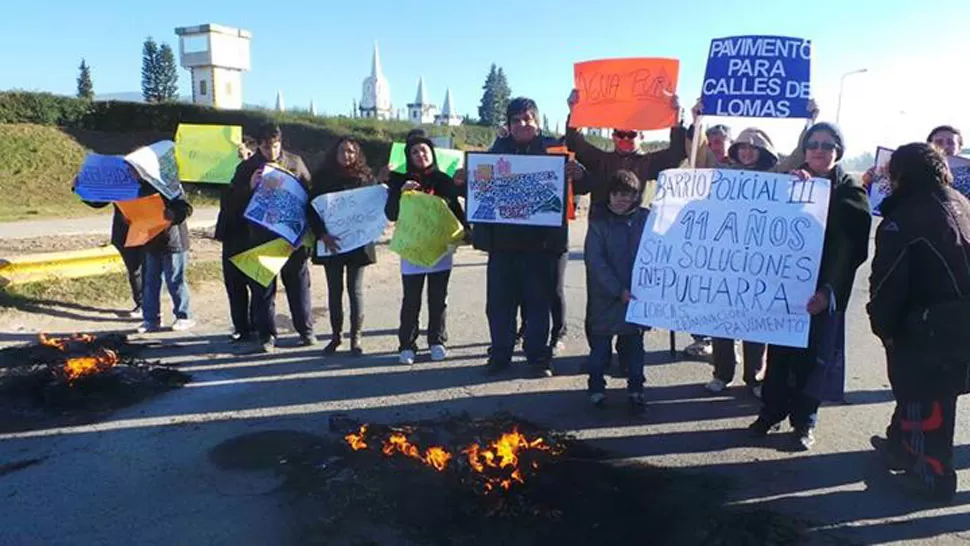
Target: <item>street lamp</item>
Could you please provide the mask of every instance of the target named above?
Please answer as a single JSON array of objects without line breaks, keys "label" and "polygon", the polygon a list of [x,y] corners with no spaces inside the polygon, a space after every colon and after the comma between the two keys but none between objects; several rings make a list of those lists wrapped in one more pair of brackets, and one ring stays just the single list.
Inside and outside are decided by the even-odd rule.
[{"label": "street lamp", "polygon": [[841,77],[840,88],[838,97],[838,101],[836,117],[836,124],[839,124],[844,86],[845,80],[848,76],[856,74],[865,73],[869,70],[866,68],[861,68],[863,69],[858,69],[844,73]]}]

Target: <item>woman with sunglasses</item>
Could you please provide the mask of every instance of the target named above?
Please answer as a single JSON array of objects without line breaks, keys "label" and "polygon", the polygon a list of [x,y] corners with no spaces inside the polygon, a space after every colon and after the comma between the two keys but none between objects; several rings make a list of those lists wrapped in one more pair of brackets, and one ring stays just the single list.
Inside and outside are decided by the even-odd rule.
[{"label": "woman with sunglasses", "polygon": [[844,140],[840,129],[834,124],[818,123],[809,128],[802,143],[802,149],[805,153],[805,165],[791,173],[804,180],[814,177],[826,178],[832,182],[816,292],[805,305],[811,317],[808,348],[794,348],[770,345],[768,351],[768,367],[763,390],[763,407],[758,418],[748,429],[753,437],[763,437],[777,428],[783,419],[788,418],[794,430],[797,447],[808,451],[815,443],[814,431],[820,402],[817,389],[807,393],[808,382],[816,372],[823,376],[824,368],[841,367],[844,356],[844,318],[857,268],[867,260],[871,220],[868,198],[862,186],[839,165],[844,153]]}]

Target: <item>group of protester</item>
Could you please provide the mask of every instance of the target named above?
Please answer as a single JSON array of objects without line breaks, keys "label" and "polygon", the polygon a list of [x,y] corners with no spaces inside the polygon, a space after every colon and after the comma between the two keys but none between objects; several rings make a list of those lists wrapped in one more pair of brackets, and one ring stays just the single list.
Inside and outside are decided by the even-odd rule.
[{"label": "group of protester", "polygon": [[[808,348],[791,348],[725,339],[696,338],[689,350],[713,357],[714,375],[705,388],[717,394],[732,384],[739,358],[744,363],[743,381],[762,402],[761,412],[748,429],[754,437],[764,437],[789,420],[796,446],[808,450],[814,445],[820,399],[806,388],[819,368],[844,357],[845,316],[857,269],[867,260],[872,218],[865,186],[842,169],[845,140],[837,125],[815,121],[816,108],[794,151],[782,162],[768,134],[756,128],[744,129],[735,140],[725,126],[713,126],[701,135],[679,123],[670,130],[670,147],[644,153],[639,131],[615,128],[612,152],[593,146],[573,127],[561,141],[541,133],[537,103],[525,97],[510,101],[503,133],[492,145],[491,152],[537,155],[565,145],[576,157],[567,163],[567,177],[576,195],[591,195],[584,249],[587,289],[585,329],[590,352],[587,362],[589,401],[598,407],[606,402],[605,375],[615,349],[627,379],[627,400],[634,413],[644,411],[644,327],[626,322],[626,309],[631,299],[633,265],[649,213],[648,186],[664,170],[683,166],[696,137],[700,139],[696,167],[788,173],[800,178],[820,177],[832,183],[816,293],[803,305],[812,317]],[[970,202],[954,189],[945,156],[960,153],[963,136],[953,127],[939,127],[930,134],[928,142],[905,145],[893,154],[888,170],[893,193],[882,204],[883,221],[878,229],[868,308],[872,329],[885,346],[890,381],[897,403],[885,438],[873,437],[873,446],[884,454],[891,470],[900,471],[924,492],[939,500],[951,500],[957,487],[952,458],[956,397],[970,391],[970,352],[960,328],[970,316]],[[233,327],[233,343],[256,343],[261,351],[274,352],[278,335],[275,307],[276,279],[265,286],[245,276],[229,258],[277,237],[243,217],[265,165],[272,163],[294,174],[311,197],[385,182],[388,188],[387,219],[397,221],[402,194],[417,191],[441,198],[465,229],[474,248],[487,253],[486,314],[491,344],[485,372],[491,376],[509,370],[520,337],[529,370],[538,377],[553,375],[553,359],[565,331],[564,273],[568,258],[568,228],[484,223],[469,227],[462,208],[467,174],[460,169],[453,178],[438,169],[434,143],[418,129],[407,136],[404,173],[372,172],[359,142],[350,136],[338,140],[312,175],[300,157],[284,150],[280,127],[268,123],[256,132],[256,150],[241,149],[239,166],[222,199],[215,235],[223,246],[223,273]],[[311,306],[310,262],[324,267],[328,294],[331,337],[322,354],[332,355],[344,344],[344,291],[350,298],[350,354],[363,355],[363,270],[377,261],[374,243],[342,254],[339,239],[311,208],[306,213],[314,238],[330,252],[324,257],[306,247],[296,248],[279,272],[302,346],[318,346]],[[175,330],[191,328],[185,270],[189,239],[184,221],[192,207],[179,199],[164,202],[173,226],[136,252],[123,247],[125,220],[116,213],[112,238],[129,267],[133,295],[144,320],[141,331],[152,331],[160,325],[159,293],[163,276],[175,301]],[[401,259],[402,299],[400,311],[399,360],[413,365],[418,351],[419,317],[426,284],[429,312],[427,343],[432,361],[447,359],[447,295],[453,259],[451,251],[430,268]],[[571,110],[582,98],[575,89],[567,101]],[[692,109],[695,119],[703,114],[700,103]]]}]

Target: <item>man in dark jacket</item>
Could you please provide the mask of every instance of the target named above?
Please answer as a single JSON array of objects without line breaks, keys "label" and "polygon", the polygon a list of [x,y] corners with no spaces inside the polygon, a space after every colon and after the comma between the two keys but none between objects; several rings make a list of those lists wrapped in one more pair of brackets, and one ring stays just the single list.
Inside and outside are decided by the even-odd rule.
[{"label": "man in dark jacket", "polygon": [[917,143],[900,147],[892,157],[888,168],[893,193],[882,202],[883,221],[878,230],[870,283],[870,301],[867,307],[873,332],[881,339],[886,349],[889,378],[897,404],[887,431],[888,441],[874,436],[873,445],[883,452],[891,469],[905,471],[907,478],[932,498],[946,502],[952,500],[956,490],[956,476],[952,461],[957,395],[970,392],[970,348],[965,329],[970,317],[970,203],[952,187],[952,176],[942,155],[927,144]]},{"label": "man in dark jacket", "polygon": [[[257,134],[257,152],[238,166],[220,213],[216,234],[222,241],[232,240],[234,244],[245,242],[243,250],[250,249],[278,238],[276,234],[245,219],[244,214],[258,183],[258,175],[267,163],[274,163],[293,174],[308,191],[310,190],[310,174],[302,159],[297,155],[284,151],[282,147],[282,133],[278,125],[269,122],[260,128]],[[318,343],[314,334],[311,304],[310,277],[307,262],[309,255],[305,247],[301,246],[294,251],[279,273],[286,292],[294,327],[300,335],[302,346],[312,346]],[[274,279],[267,288],[249,279],[249,287],[253,297],[253,313],[261,347],[264,352],[273,352],[278,334],[275,321],[275,299],[277,287]],[[238,302],[235,313],[240,320],[246,308]]]},{"label": "man in dark jacket", "polygon": [[[214,238],[222,243],[222,265],[224,285],[228,297],[233,331],[230,339],[235,343],[246,343],[253,340],[254,330],[254,307],[250,292],[250,279],[230,261],[232,257],[248,249],[248,230],[239,212],[234,210],[231,201],[233,185],[224,187],[220,197],[220,208],[215,229]],[[255,142],[250,141],[252,146],[246,143],[239,146],[238,155],[241,162],[248,160],[256,153],[250,148],[255,147]]]},{"label": "man in dark jacket", "polygon": [[[509,368],[514,350],[516,331],[516,314],[521,301],[526,313],[526,328],[524,344],[527,359],[534,373],[541,376],[551,375],[550,321],[552,304],[556,283],[556,270],[559,257],[568,250],[568,225],[564,222],[559,228],[485,223],[473,226],[473,247],[489,253],[487,269],[487,313],[492,345],[490,357],[486,369],[487,374],[499,373]],[[547,148],[557,145],[556,140],[543,136],[539,128],[539,115],[536,103],[530,99],[520,97],[511,101],[507,109],[508,136],[497,139],[489,151],[498,153],[544,155]]]},{"label": "man in dark jacket", "polygon": [[142,319],[143,283],[143,272],[144,250],[142,246],[130,247],[125,246],[129,228],[128,222],[117,206],[112,203],[82,201],[87,205],[98,210],[110,204],[113,208],[113,214],[110,241],[119,253],[125,266],[134,304],[134,308],[129,312],[123,313],[129,318]]}]

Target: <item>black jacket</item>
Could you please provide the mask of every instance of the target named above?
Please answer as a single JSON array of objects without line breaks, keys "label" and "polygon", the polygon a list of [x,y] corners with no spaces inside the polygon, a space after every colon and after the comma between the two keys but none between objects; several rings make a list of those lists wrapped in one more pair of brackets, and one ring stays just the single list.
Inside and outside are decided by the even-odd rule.
[{"label": "black jacket", "polygon": [[868,258],[868,245],[871,226],[871,214],[867,193],[858,181],[844,171],[840,165],[836,165],[829,177],[831,184],[831,194],[827,214],[827,224],[824,239],[818,281],[818,287],[830,286],[833,291],[838,311],[845,313],[854,283],[856,271]]},{"label": "black jacket", "polygon": [[447,203],[450,210],[464,227],[468,229],[464,211],[458,199],[461,193],[451,177],[435,168],[425,175],[413,174],[391,173],[388,183],[389,190],[387,206],[385,208],[385,214],[390,221],[396,222],[398,218],[402,187],[407,181],[412,180],[421,184],[421,191],[441,198]]},{"label": "black jacket", "polygon": [[[966,327],[970,320],[968,301],[970,297],[970,202],[956,190],[947,187],[933,190],[926,189],[892,194],[881,203],[883,219],[876,236],[876,250],[870,280],[870,301],[867,307],[872,330],[888,346],[890,362],[890,375],[895,393],[938,394],[940,388],[953,388],[965,393],[968,388],[968,346]],[[929,338],[919,323],[925,318],[938,322],[929,326],[945,333],[936,339]],[[925,386],[931,386],[931,392],[920,391]]]},{"label": "black jacket", "polygon": [[[248,249],[273,240],[279,237],[269,231],[246,220],[243,216],[253,194],[250,184],[253,174],[268,162],[258,150],[254,155],[239,164],[228,189],[222,195],[215,233],[215,238],[225,243],[239,244],[242,240]],[[303,160],[297,155],[284,151],[277,163],[285,169],[294,174],[308,192],[311,188],[311,176]]]},{"label": "black jacket", "polygon": [[111,204],[113,209],[112,224],[110,238],[110,243],[120,251],[125,247],[129,227],[126,219],[119,209],[114,203],[82,201],[85,205],[95,209],[101,209]]},{"label": "black jacket", "polygon": [[[370,186],[376,183],[373,179],[367,180],[339,173],[334,173],[325,169],[320,169],[312,174],[312,184],[309,194],[310,201],[321,195]],[[334,256],[318,257],[315,251],[311,254],[312,263],[320,265],[332,265],[344,264],[357,267],[370,265],[376,263],[376,245],[372,243],[350,252]],[[308,204],[308,223],[317,240],[327,232],[327,228],[314,209]]]},{"label": "black jacket", "polygon": [[[568,223],[564,221],[562,227],[547,227],[481,223],[475,224],[472,231],[473,248],[488,252],[549,252],[561,254],[568,250]],[[538,155],[546,154],[546,148],[559,146],[558,140],[540,135],[525,145],[518,145],[511,136],[498,139],[493,143],[490,152],[507,154]]]}]

